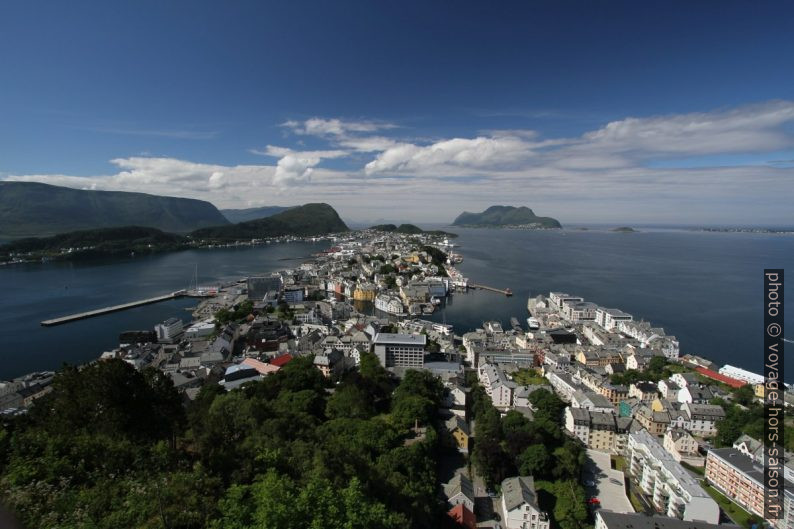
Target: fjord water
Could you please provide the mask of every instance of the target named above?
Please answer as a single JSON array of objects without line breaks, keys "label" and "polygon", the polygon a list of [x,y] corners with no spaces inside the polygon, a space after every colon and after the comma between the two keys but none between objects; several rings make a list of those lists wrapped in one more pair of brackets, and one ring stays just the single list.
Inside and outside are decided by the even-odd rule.
[{"label": "fjord water", "polygon": [[[512,315],[525,325],[527,297],[560,289],[604,306],[619,308],[664,328],[680,340],[682,353],[702,354],[720,364],[729,363],[762,373],[762,276],[764,268],[783,268],[794,261],[794,237],[785,235],[644,229],[637,233],[619,233],[602,230],[565,230],[535,231],[468,229],[450,228],[461,236],[454,241],[465,260],[458,268],[475,283],[514,290],[511,299],[485,290],[453,295],[445,307],[430,318],[453,324],[458,334],[477,327],[490,318],[499,320],[507,327]],[[295,266],[310,255],[329,246],[325,243],[293,243],[250,248],[183,251],[114,261],[17,265],[0,268],[0,290],[3,294],[0,321],[0,380],[35,370],[56,369],[64,362],[77,363],[88,361],[116,345],[119,332],[132,329],[150,329],[156,323],[171,316],[190,318],[186,309],[198,303],[193,299],[180,299],[49,328],[38,326],[44,319],[163,294],[189,286],[197,263],[199,284],[211,284]],[[794,336],[794,308],[785,317],[789,336]],[[794,367],[788,363],[785,380],[793,381]],[[791,301],[794,280],[791,276],[786,291]]]}]

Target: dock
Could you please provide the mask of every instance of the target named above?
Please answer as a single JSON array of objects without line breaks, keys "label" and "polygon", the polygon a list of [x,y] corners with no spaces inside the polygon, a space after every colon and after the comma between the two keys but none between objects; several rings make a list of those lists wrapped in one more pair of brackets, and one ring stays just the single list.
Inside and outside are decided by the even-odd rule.
[{"label": "dock", "polygon": [[469,288],[486,290],[502,294],[506,296],[512,296],[512,292],[510,288],[502,289],[497,288],[479,284],[469,283]]},{"label": "dock", "polygon": [[165,295],[112,306],[84,312],[47,320],[41,321],[40,325],[47,327],[54,326],[111,313],[125,310],[136,307],[160,302],[178,298],[187,295],[186,291],[182,290]]}]

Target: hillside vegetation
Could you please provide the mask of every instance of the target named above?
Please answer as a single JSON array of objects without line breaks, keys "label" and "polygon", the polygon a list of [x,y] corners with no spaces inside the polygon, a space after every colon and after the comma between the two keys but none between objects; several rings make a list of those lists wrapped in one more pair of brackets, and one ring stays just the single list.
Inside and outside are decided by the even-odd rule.
[{"label": "hillside vegetation", "polygon": [[141,193],[84,190],[27,182],[0,182],[0,238],[40,237],[73,231],[124,226],[144,226],[171,232],[184,233],[204,227],[228,224],[226,219],[210,202],[183,198],[157,196]]},{"label": "hillside vegetation", "polygon": [[327,204],[321,203],[311,203],[284,211],[270,217],[229,225],[201,229],[195,231],[190,235],[196,239],[229,240],[240,240],[284,236],[290,235],[297,236],[314,236],[349,231],[347,225],[343,222],[334,208]]},{"label": "hillside vegetation", "polygon": [[239,209],[224,209],[220,210],[223,216],[231,223],[237,223],[249,221],[272,216],[292,208],[292,206],[288,207],[280,206],[264,206],[262,207]]}]

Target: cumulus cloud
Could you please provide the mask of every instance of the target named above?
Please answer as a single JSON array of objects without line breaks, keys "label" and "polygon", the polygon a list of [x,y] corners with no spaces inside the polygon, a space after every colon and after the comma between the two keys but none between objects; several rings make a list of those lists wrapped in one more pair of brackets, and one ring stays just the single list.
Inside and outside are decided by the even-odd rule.
[{"label": "cumulus cloud", "polygon": [[[794,166],[774,162],[792,157],[785,150],[794,148],[794,102],[778,101],[707,112],[649,117],[626,117],[585,133],[552,139],[530,130],[489,130],[470,137],[451,137],[424,141],[396,137],[389,124],[316,118],[283,124],[300,135],[314,135],[325,149],[303,150],[271,145],[254,153],[275,158],[270,165],[224,165],[197,163],[179,159],[139,156],[111,160],[116,169],[109,174],[87,177],[64,175],[11,175],[7,179],[37,181],[80,188],[112,189],[207,199],[223,207],[243,207],[270,204],[288,205],[313,201],[328,201],[351,218],[381,219],[399,203],[400,220],[429,221],[451,219],[463,209],[475,209],[495,203],[526,204],[564,221],[585,220],[657,221],[671,218],[696,222],[710,218],[734,223],[745,222],[736,212],[745,211],[752,223],[785,221],[790,214],[789,196],[794,196]],[[714,158],[739,160],[743,154],[754,154],[757,164],[713,164]],[[322,161],[334,159],[348,165],[349,171],[324,168]],[[759,154],[774,152],[774,158],[765,163]]]}]

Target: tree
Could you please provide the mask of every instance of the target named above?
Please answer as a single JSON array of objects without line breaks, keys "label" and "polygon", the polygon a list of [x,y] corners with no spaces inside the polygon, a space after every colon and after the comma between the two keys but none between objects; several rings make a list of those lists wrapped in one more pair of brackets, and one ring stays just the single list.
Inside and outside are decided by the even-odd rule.
[{"label": "tree", "polygon": [[372,402],[369,396],[363,389],[358,386],[347,384],[343,384],[338,387],[334,393],[328,400],[326,406],[326,414],[330,419],[341,418],[355,418],[366,419],[372,417],[375,412]]},{"label": "tree", "polygon": [[435,407],[434,402],[427,398],[420,395],[408,395],[399,399],[395,399],[391,415],[394,425],[403,430],[413,427],[416,422],[423,426],[427,426],[432,418]]},{"label": "tree", "polygon": [[535,412],[535,416],[539,418],[545,418],[553,421],[557,424],[560,424],[562,420],[562,415],[565,408],[565,404],[557,395],[550,391],[545,389],[540,389],[533,392],[529,395],[529,399]]},{"label": "tree", "polygon": [[540,478],[547,476],[549,467],[553,461],[545,445],[539,444],[535,444],[527,447],[521,455],[519,459],[519,471],[521,475],[531,475]]}]

